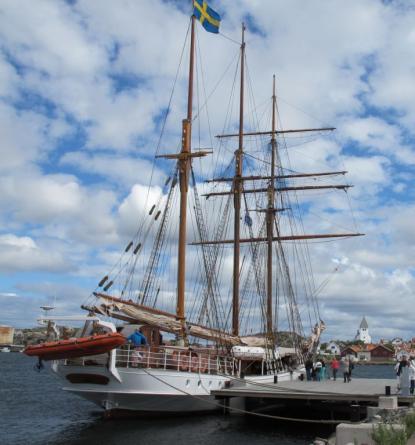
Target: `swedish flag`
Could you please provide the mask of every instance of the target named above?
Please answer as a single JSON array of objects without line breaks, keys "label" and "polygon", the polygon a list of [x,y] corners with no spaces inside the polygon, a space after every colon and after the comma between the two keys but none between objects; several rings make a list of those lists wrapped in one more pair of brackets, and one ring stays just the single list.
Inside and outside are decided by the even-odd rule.
[{"label": "swedish flag", "polygon": [[194,0],[193,5],[194,3],[194,9],[193,13],[195,17],[199,20],[202,25],[208,32],[217,33],[219,32],[219,27],[221,18],[219,14],[209,7],[205,0]]}]

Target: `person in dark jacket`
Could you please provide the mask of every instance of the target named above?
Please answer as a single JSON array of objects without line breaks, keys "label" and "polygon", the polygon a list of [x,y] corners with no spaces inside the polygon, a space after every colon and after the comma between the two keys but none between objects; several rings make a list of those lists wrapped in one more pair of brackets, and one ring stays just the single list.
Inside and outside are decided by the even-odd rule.
[{"label": "person in dark jacket", "polygon": [[340,364],[340,368],[344,378],[344,383],[348,382],[349,384],[350,382],[349,367],[349,359],[346,357],[342,357]]},{"label": "person in dark jacket", "polygon": [[307,359],[305,363],[306,374],[307,376],[307,381],[311,381],[312,379],[313,366],[313,362],[311,359]]},{"label": "person in dark jacket", "polygon": [[349,381],[350,381],[352,376],[352,372],[354,368],[354,359],[351,357],[349,357]]}]

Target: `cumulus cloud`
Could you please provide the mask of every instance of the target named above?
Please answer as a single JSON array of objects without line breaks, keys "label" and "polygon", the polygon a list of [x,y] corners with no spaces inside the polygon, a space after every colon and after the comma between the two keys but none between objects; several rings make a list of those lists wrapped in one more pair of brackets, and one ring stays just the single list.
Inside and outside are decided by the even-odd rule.
[{"label": "cumulus cloud", "polygon": [[153,180],[153,183],[160,184],[165,180],[165,174],[151,162],[140,158],[124,157],[105,154],[99,154],[93,155],[81,152],[68,152],[63,155],[60,161],[62,165],[71,165],[86,173],[93,174],[97,174],[107,179],[111,179],[116,185],[130,186],[138,182],[146,184]]},{"label": "cumulus cloud", "polygon": [[2,254],[0,257],[0,270],[4,273],[23,271],[39,271],[60,272],[69,269],[69,265],[60,252],[51,252],[38,246],[32,238],[28,237],[18,237],[12,234],[0,235],[0,246]]},{"label": "cumulus cloud", "polygon": [[152,206],[158,204],[162,195],[161,189],[158,187],[149,188],[138,184],[134,185],[129,194],[121,203],[118,210],[120,231],[131,236],[136,232],[138,222],[143,220],[144,215],[151,210]]}]

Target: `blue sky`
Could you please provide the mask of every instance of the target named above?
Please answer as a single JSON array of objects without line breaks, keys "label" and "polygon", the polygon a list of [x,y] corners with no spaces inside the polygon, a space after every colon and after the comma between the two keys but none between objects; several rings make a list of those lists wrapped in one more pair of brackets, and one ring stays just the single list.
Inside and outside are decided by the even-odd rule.
[{"label": "blue sky", "polygon": [[[152,158],[176,73],[188,23],[188,3],[176,1],[45,1],[3,0],[0,5],[0,302],[0,323],[21,326],[34,325],[39,306],[57,298],[63,312],[74,314],[134,231],[134,221],[144,210],[141,203],[151,176]],[[321,283],[338,262],[342,266],[319,297],[323,316],[329,327],[327,337],[351,338],[365,314],[373,337],[414,336],[412,314],[415,288],[413,259],[415,251],[414,200],[415,40],[415,2],[363,0],[340,1],[252,1],[216,2],[211,5],[222,14],[222,33],[239,41],[241,20],[247,21],[247,58],[258,104],[269,98],[271,75],[275,73],[283,127],[317,126],[328,123],[338,128],[335,135],[292,149],[292,160],[300,171],[315,171],[323,166],[349,170],[348,180],[356,186],[349,193],[358,229],[368,235],[362,239],[318,247],[314,253],[316,281]],[[199,32],[201,48],[209,48],[203,61],[210,91],[239,48],[228,39]],[[186,70],[181,69],[162,151],[176,151],[180,136],[180,123],[185,107]],[[328,216],[332,208],[338,225],[349,225],[341,201],[331,194],[328,203],[312,205],[313,212]],[[225,115],[223,103],[216,99],[209,104],[214,134],[220,132]],[[155,165],[152,194],[157,195],[167,175],[166,163]],[[321,225],[309,214],[308,222]]]}]

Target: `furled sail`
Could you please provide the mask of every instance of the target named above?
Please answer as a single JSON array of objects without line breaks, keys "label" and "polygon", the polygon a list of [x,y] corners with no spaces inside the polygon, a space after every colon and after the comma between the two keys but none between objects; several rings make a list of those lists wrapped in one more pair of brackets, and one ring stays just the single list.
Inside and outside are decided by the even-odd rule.
[{"label": "furled sail", "polygon": [[[183,328],[181,322],[177,319],[176,315],[132,302],[124,300],[100,293],[94,293],[100,300],[98,304],[94,309],[100,313],[125,320],[134,321],[157,327],[162,331],[176,334],[180,334]],[[242,341],[240,337],[232,335],[223,331],[202,326],[188,322],[186,322],[185,327],[187,335],[218,342],[219,343],[231,345],[249,345],[249,343]]]}]

